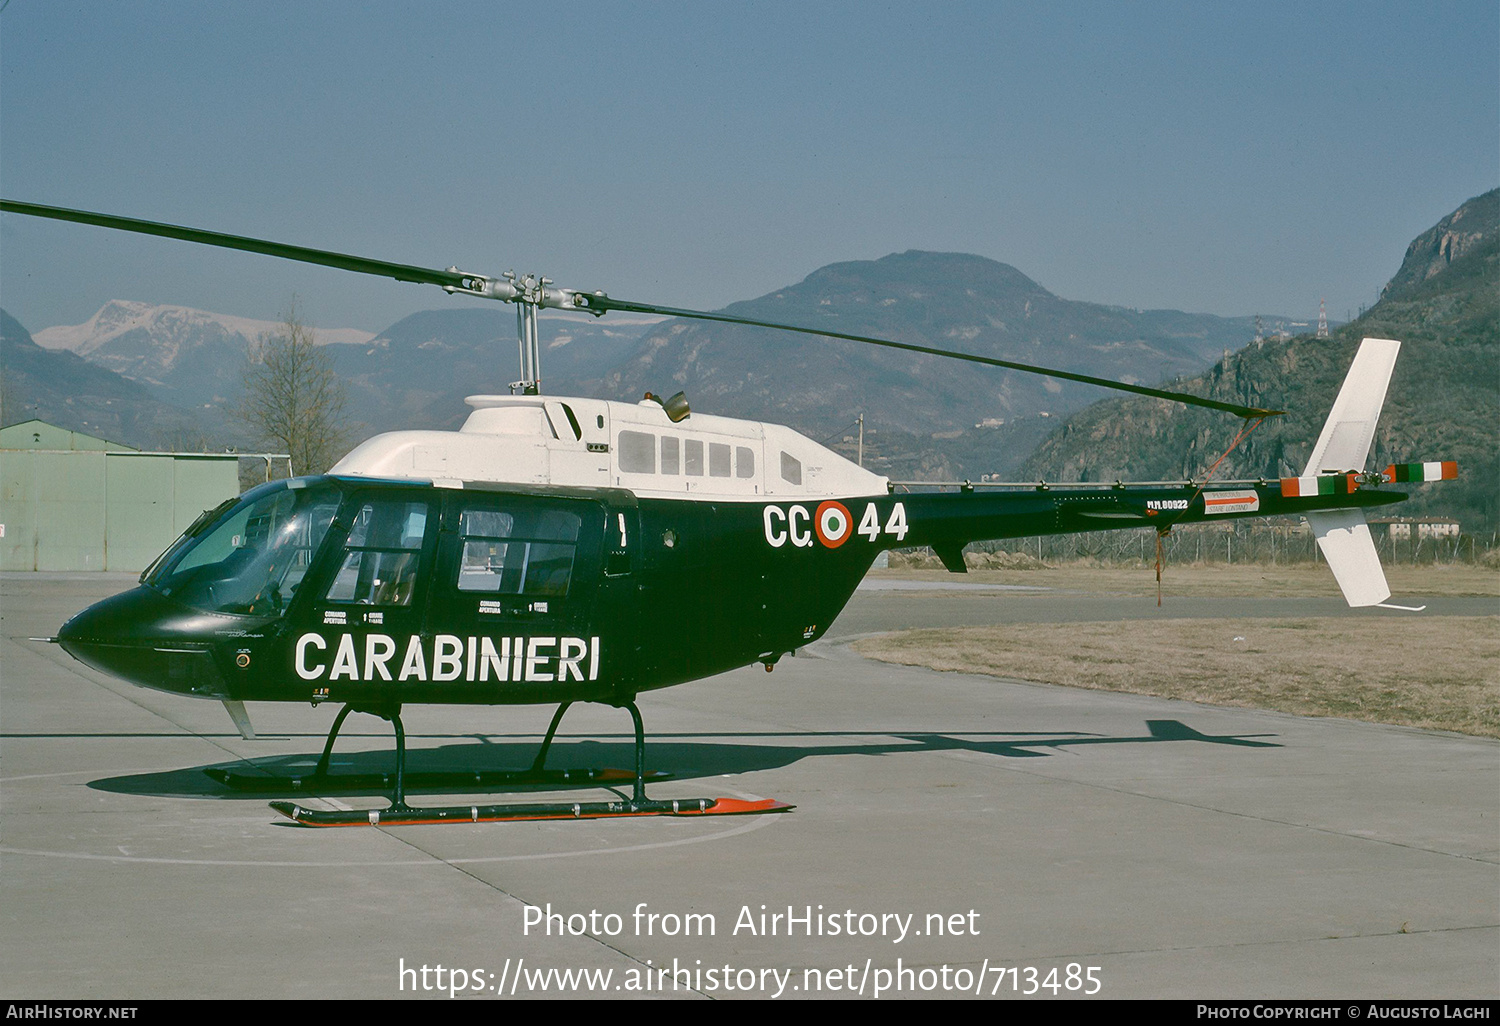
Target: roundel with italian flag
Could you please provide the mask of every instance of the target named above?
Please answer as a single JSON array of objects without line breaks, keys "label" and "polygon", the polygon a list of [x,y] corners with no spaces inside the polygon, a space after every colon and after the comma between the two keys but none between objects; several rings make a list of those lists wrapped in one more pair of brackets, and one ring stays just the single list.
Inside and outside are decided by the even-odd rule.
[{"label": "roundel with italian flag", "polygon": [[816,510],[815,527],[818,538],[826,548],[836,548],[843,544],[849,536],[852,528],[852,520],[846,507],[835,501],[825,501]]}]

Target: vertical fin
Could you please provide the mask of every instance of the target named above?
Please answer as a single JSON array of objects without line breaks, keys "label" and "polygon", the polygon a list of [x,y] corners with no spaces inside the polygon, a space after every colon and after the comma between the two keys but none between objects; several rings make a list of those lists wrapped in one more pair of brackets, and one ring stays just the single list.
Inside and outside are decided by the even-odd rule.
[{"label": "vertical fin", "polygon": [[1401,343],[1396,340],[1365,338],[1357,352],[1302,476],[1316,476],[1325,471],[1363,470],[1378,419]]},{"label": "vertical fin", "polygon": [[[1363,471],[1401,343],[1397,340],[1365,338],[1356,354],[1302,476],[1315,477],[1325,472]],[[1348,604],[1352,607],[1381,605],[1391,595],[1363,512],[1356,508],[1304,514]]]},{"label": "vertical fin", "polygon": [[1304,514],[1347,602],[1352,607],[1379,605],[1391,596],[1363,511],[1358,508],[1308,513]]}]

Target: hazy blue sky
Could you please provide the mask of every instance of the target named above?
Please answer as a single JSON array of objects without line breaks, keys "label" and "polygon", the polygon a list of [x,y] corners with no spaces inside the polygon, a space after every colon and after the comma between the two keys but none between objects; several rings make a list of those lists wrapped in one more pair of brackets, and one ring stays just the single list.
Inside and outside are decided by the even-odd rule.
[{"label": "hazy blue sky", "polygon": [[[1065,298],[1226,314],[1281,313],[1311,319],[1323,295],[1334,318],[1372,302],[1411,238],[1468,198],[1500,185],[1500,12],[1494,1],[1441,3],[450,3],[204,3],[11,0],[0,15],[0,189],[5,197],[126,214],[430,266],[543,272],[564,284],[652,302],[712,309],[796,281],[823,264],[915,248],[972,252],[1010,263]],[[314,323],[378,330],[411,311],[471,303],[436,290],[176,243],[6,215],[0,219],[0,302],[31,329],[83,321],[110,298],[181,304],[270,319],[295,292]]]}]

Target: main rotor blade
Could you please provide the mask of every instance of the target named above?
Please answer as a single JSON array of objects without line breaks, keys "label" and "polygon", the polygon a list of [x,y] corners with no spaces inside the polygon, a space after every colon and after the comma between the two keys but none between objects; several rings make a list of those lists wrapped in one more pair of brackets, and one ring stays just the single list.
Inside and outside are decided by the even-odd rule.
[{"label": "main rotor blade", "polygon": [[69,221],[245,251],[410,282],[457,288],[465,288],[465,280],[474,277],[460,272],[425,268],[181,226],[79,210],[0,199],[0,211]]},{"label": "main rotor blade", "polygon": [[606,312],[613,310],[663,315],[784,330],[814,336],[858,342],[888,348],[961,360],[973,363],[1053,377],[1231,413],[1243,418],[1255,418],[1281,415],[1285,412],[1231,404],[1188,394],[1126,383],[1087,375],[957,351],[821,329],[810,328],[724,314],[666,307],[621,300],[594,294],[586,297],[589,308]]},{"label": "main rotor blade", "polygon": [[[76,222],[250,252],[449,289],[511,302],[519,297],[516,290],[505,283],[454,270],[438,270],[187,227],[80,210],[0,199],[0,211]],[[599,314],[615,311],[645,313],[782,330],[818,337],[845,340],[1047,376],[1232,413],[1244,419],[1280,415],[1284,412],[1243,406],[1181,393],[991,357],[897,341],[729,315],[613,299],[603,294],[565,291],[565,305]]]}]

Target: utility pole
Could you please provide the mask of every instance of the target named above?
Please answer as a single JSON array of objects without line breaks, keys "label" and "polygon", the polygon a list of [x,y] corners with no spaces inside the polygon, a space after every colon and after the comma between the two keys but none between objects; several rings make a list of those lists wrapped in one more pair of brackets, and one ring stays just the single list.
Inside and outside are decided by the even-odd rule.
[{"label": "utility pole", "polygon": [[859,431],[858,434],[858,456],[857,460],[859,467],[863,467],[864,428],[864,414],[861,412],[858,418]]}]

